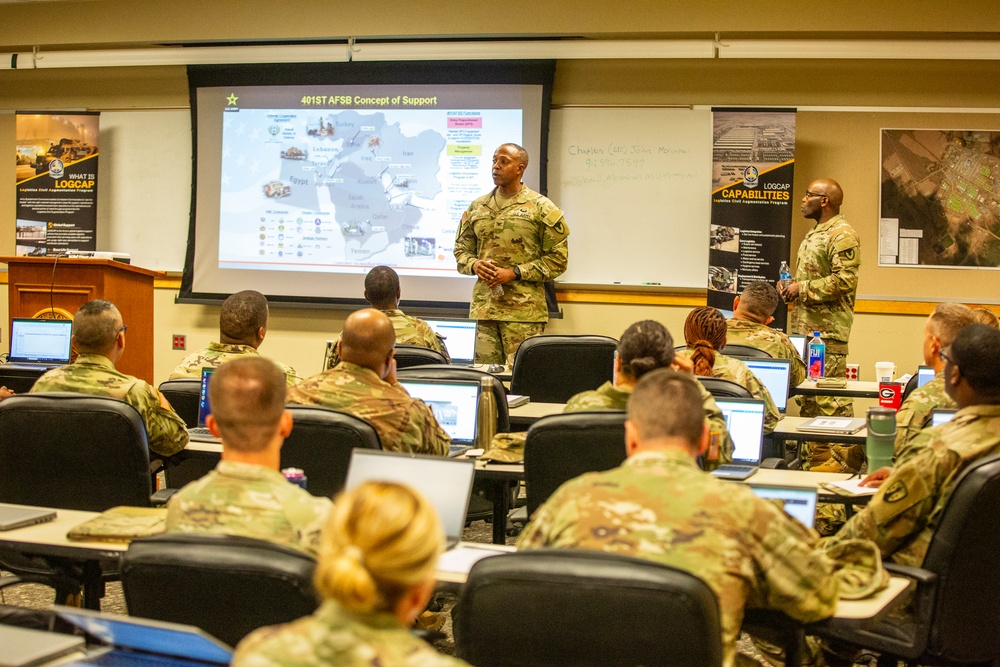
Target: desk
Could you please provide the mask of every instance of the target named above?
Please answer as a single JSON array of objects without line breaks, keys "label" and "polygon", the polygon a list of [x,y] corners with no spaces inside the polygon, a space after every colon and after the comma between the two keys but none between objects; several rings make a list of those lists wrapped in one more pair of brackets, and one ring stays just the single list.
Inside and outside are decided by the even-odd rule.
[{"label": "desk", "polygon": [[779,421],[770,437],[786,440],[820,442],[829,442],[849,444],[866,444],[867,429],[863,428],[859,431],[851,435],[811,433],[796,430],[798,426],[812,419],[808,417],[784,417]]},{"label": "desk", "polygon": [[518,407],[509,409],[509,413],[511,425],[511,431],[523,431],[528,429],[534,422],[543,417],[562,413],[565,407],[565,403],[542,403],[533,401]]},{"label": "desk", "polygon": [[878,398],[878,382],[848,381],[845,388],[817,388],[814,380],[807,379],[799,385],[791,389],[790,395],[809,395],[862,398]]},{"label": "desk", "polygon": [[511,509],[511,491],[524,477],[524,466],[520,463],[498,463],[476,459],[475,474],[476,481],[481,483],[488,495],[488,499],[492,504],[492,542],[496,545],[503,545],[506,541],[506,522]]}]

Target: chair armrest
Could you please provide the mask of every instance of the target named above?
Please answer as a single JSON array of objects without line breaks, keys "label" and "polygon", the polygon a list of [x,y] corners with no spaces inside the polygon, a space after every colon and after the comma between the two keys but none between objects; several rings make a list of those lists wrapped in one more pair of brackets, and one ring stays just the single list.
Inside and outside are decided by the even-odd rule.
[{"label": "chair armrest", "polygon": [[884,562],[883,567],[892,574],[905,577],[916,581],[920,584],[935,584],[938,578],[937,574],[920,568],[888,562]]},{"label": "chair armrest", "polygon": [[761,468],[778,469],[788,469],[789,467],[787,461],[779,457],[770,457],[763,460],[760,466]]},{"label": "chair armrest", "polygon": [[161,507],[166,505],[170,499],[179,489],[173,488],[164,488],[156,491],[150,498],[151,504],[155,507]]}]

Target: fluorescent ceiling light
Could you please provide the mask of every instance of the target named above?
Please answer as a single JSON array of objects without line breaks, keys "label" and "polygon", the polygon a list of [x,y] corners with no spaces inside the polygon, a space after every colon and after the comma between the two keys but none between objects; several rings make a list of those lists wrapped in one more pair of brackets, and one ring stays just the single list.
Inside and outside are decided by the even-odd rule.
[{"label": "fluorescent ceiling light", "polygon": [[1000,60],[1000,41],[929,41],[907,40],[903,41],[835,40],[722,40],[719,45],[719,58],[830,59],[869,59],[890,60],[894,59],[965,60]]},{"label": "fluorescent ceiling light", "polygon": [[30,52],[16,54],[16,67],[9,67],[11,60],[9,55],[0,56],[0,67],[14,69],[83,68],[135,66],[218,64],[296,63],[303,62],[348,62],[348,48],[346,43],[341,44],[219,47],[168,47],[160,48],[66,51],[39,51],[36,55]]},{"label": "fluorescent ceiling light", "polygon": [[576,59],[620,59],[715,58],[714,42],[710,40],[556,40],[552,41],[499,41],[354,43],[352,59],[356,61],[453,60]]}]

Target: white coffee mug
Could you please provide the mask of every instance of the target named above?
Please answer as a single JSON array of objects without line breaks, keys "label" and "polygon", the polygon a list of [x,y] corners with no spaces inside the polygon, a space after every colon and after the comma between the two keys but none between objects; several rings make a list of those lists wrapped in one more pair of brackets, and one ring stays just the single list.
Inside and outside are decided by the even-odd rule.
[{"label": "white coffee mug", "polygon": [[895,364],[892,362],[877,362],[875,365],[875,370],[876,382],[892,382],[895,372]]}]

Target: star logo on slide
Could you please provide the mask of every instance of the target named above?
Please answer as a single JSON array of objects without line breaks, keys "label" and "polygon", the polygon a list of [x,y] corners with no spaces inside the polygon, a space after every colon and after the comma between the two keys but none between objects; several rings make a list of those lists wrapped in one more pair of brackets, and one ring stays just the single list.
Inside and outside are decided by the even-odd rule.
[{"label": "star logo on slide", "polygon": [[230,106],[236,106],[236,105],[238,98],[239,97],[232,93],[226,98],[227,100],[227,104]]}]

